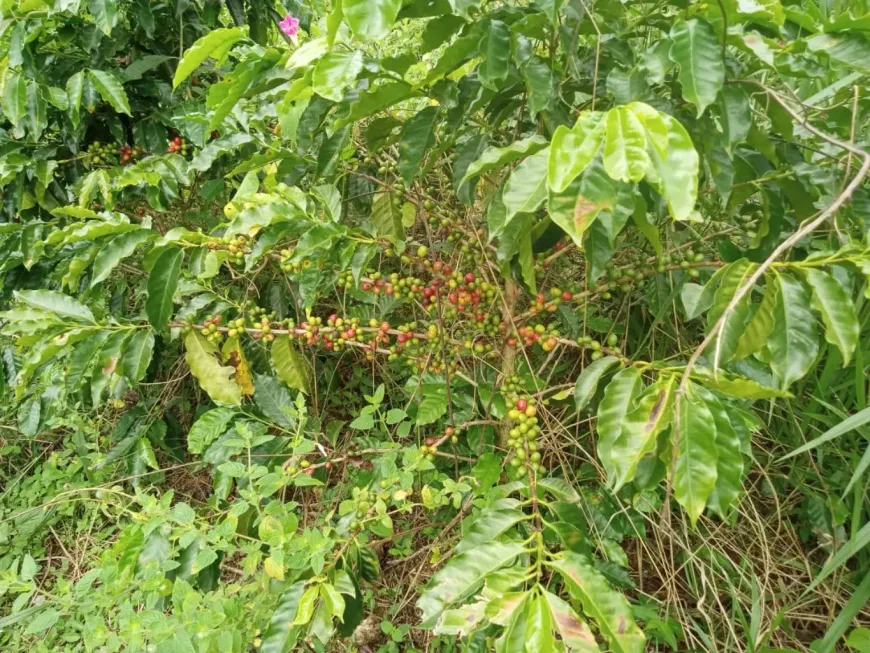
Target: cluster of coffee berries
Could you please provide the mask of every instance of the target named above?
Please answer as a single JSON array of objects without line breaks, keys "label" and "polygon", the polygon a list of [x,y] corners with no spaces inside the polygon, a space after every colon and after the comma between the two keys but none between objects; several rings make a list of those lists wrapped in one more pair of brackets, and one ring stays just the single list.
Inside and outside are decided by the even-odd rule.
[{"label": "cluster of coffee berries", "polygon": [[119,148],[119,152],[120,156],[119,161],[122,165],[126,164],[133,159],[141,156],[143,151],[136,147],[131,147],[124,145]]},{"label": "cluster of coffee berries", "polygon": [[[262,339],[267,342],[273,341],[275,336],[272,332],[273,326],[273,321],[276,315],[274,312],[268,312],[265,308],[254,306],[247,310],[247,321],[249,328],[253,331],[252,338],[256,340]],[[238,328],[244,325],[239,325],[239,318],[235,322]]]},{"label": "cluster of coffee berries", "polygon": [[526,346],[531,346],[535,344],[540,344],[543,350],[547,352],[551,351],[558,346],[558,339],[561,335],[556,323],[552,323],[547,325],[541,324],[524,326],[519,328],[516,335],[509,338],[507,343],[511,346],[515,346],[520,338]]},{"label": "cluster of coffee berries", "polygon": [[203,324],[200,332],[209,342],[218,342],[222,340],[223,336],[223,332],[219,330],[219,326],[222,320],[221,316],[217,315],[218,316],[210,316]]},{"label": "cluster of coffee berries", "polygon": [[435,456],[438,452],[437,445],[437,440],[434,438],[426,438],[425,444],[421,445],[420,449],[420,453],[430,462],[434,461]]},{"label": "cluster of coffee berries", "polygon": [[227,251],[230,255],[229,260],[235,264],[240,265],[244,263],[244,255],[252,251],[248,243],[248,239],[243,235],[240,234],[235,236],[226,236],[217,240],[213,240],[206,243],[206,249]]},{"label": "cluster of coffee berries", "polygon": [[[312,476],[315,470],[311,466],[311,462],[305,458],[300,458],[297,463],[298,467],[291,462],[285,467],[286,472],[291,475],[294,475],[300,471],[308,476]],[[329,464],[330,468],[331,464]]]},{"label": "cluster of coffee berries", "polygon": [[507,446],[511,451],[509,463],[516,471],[517,476],[522,477],[526,475],[530,469],[535,472],[545,471],[541,463],[541,455],[538,449],[538,439],[541,430],[538,424],[536,402],[534,398],[526,396],[518,396],[513,401],[513,407],[508,411],[507,418],[511,426],[508,435]]},{"label": "cluster of coffee berries", "polygon": [[282,249],[280,253],[279,263],[280,269],[286,273],[297,274],[302,270],[310,268],[312,262],[307,259],[300,261],[293,261],[292,259],[294,252],[290,249]]},{"label": "cluster of coffee berries", "polygon": [[506,394],[516,394],[523,390],[521,377],[517,375],[509,375],[504,378],[501,384],[502,391]]},{"label": "cluster of coffee berries", "polygon": [[[590,358],[594,361],[602,358],[604,354],[604,347],[601,342],[589,336],[583,336],[577,340],[577,344],[582,348],[591,350]],[[614,332],[607,336],[606,341],[607,353],[617,356],[621,355],[621,350],[617,347],[618,341],[618,337]]]},{"label": "cluster of coffee berries", "polygon": [[555,312],[559,306],[564,302],[569,302],[574,299],[575,293],[569,290],[563,290],[558,287],[552,287],[549,292],[549,298],[543,293],[538,293],[529,309],[530,313],[549,312]]},{"label": "cluster of coffee berries", "polygon": [[701,274],[696,267],[692,267],[693,264],[703,263],[706,256],[702,253],[697,253],[691,249],[684,250],[662,255],[657,260],[657,271],[661,272],[670,266],[676,265],[685,270],[690,278],[696,278]]},{"label": "cluster of coffee berries", "polygon": [[177,135],[172,138],[167,140],[167,153],[179,153],[183,156],[187,156],[193,147],[179,135]]}]

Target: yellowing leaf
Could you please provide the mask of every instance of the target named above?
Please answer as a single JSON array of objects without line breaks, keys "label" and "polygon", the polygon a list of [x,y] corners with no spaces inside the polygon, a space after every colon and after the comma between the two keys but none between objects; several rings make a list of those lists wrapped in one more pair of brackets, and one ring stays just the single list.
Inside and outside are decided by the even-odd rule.
[{"label": "yellowing leaf", "polygon": [[241,404],[242,390],[232,379],[235,373],[235,368],[221,365],[215,355],[219,353],[217,347],[195,331],[190,331],[185,337],[184,343],[186,350],[185,359],[193,375],[199,382],[204,391],[217,403],[233,405]]}]

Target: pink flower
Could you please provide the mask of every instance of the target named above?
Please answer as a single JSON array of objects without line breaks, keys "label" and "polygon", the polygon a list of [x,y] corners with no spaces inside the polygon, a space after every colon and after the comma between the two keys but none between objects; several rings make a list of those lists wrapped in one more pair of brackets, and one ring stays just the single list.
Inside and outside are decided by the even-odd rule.
[{"label": "pink flower", "polygon": [[297,34],[299,26],[299,20],[288,13],[283,20],[279,24],[280,30],[287,36],[291,38],[295,38]]}]

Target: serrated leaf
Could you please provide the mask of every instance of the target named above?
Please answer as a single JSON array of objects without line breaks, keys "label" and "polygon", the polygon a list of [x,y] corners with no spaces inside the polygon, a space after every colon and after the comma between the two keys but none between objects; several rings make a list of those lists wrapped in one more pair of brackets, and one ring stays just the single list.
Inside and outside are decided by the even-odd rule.
[{"label": "serrated leaf", "polygon": [[647,152],[647,140],[643,125],[633,112],[626,106],[619,106],[608,111],[604,120],[605,137],[603,155],[604,169],[612,179],[628,182],[638,182],[645,176],[651,160]]},{"label": "serrated leaf", "polygon": [[591,363],[585,367],[577,379],[574,389],[574,398],[576,407],[578,411],[582,411],[589,403],[593,397],[598,387],[601,377],[616,364],[620,362],[616,356],[607,356]]},{"label": "serrated leaf", "polygon": [[183,250],[176,248],[168,248],[160,254],[150,273],[147,284],[147,296],[145,308],[149,321],[155,330],[164,331],[172,314],[173,300],[178,284],[183,258]]},{"label": "serrated leaf", "polygon": [[819,351],[819,347],[815,319],[810,309],[810,294],[801,282],[786,274],[777,274],[776,278],[779,294],[775,316],[775,325],[767,344],[772,357],[771,366],[781,381],[784,389],[801,378],[812,368]]},{"label": "serrated leaf", "polygon": [[628,600],[620,593],[612,589],[602,575],[594,569],[585,556],[565,550],[560,559],[545,564],[557,571],[564,580],[569,593],[582,604],[584,613],[594,620],[613,653],[643,653],[645,645],[645,636],[635,622]]},{"label": "serrated leaf", "polygon": [[177,67],[173,79],[173,90],[210,57],[220,61],[235,43],[246,37],[243,28],[235,28],[223,28],[210,31],[204,36],[197,40],[191,47],[186,50]]},{"label": "serrated leaf", "polygon": [[825,340],[840,349],[843,359],[843,367],[848,366],[857,345],[860,333],[859,325],[854,303],[841,284],[831,275],[823,271],[811,268],[806,271],[806,280],[812,292],[811,306],[821,315],[825,328]]},{"label": "serrated leaf", "polygon": [[510,146],[500,147],[488,147],[479,158],[469,166],[462,179],[460,185],[472,178],[508,164],[525,156],[533,155],[547,147],[548,141],[540,135],[534,135],[514,142]]},{"label": "serrated leaf", "polygon": [[287,335],[279,335],[272,344],[271,353],[272,363],[279,378],[289,387],[304,392],[308,393],[308,364],[299,352],[295,348]]},{"label": "serrated leaf", "polygon": [[231,405],[240,405],[242,394],[241,389],[232,379],[235,372],[234,367],[221,365],[216,355],[219,353],[217,347],[207,340],[193,329],[185,337],[184,342],[186,351],[185,360],[193,375],[211,399],[217,403]]},{"label": "serrated leaf", "polygon": [[118,235],[100,248],[94,260],[91,276],[91,288],[105,280],[123,259],[133,254],[137,247],[148,240],[154,235],[152,231],[147,229],[138,229]]},{"label": "serrated leaf", "polygon": [[606,388],[602,399],[598,406],[596,427],[598,434],[597,455],[606,469],[613,469],[612,457],[612,447],[620,435],[623,421],[631,409],[634,400],[641,388],[641,373],[636,367],[628,367],[617,372]]},{"label": "serrated leaf", "polygon": [[363,54],[359,51],[335,50],[318,59],[313,71],[311,87],[313,91],[322,97],[338,102],[342,101],[346,89],[354,85],[359,74],[363,68]]},{"label": "serrated leaf", "polygon": [[103,100],[110,104],[117,112],[132,115],[132,113],[127,95],[123,88],[122,84],[109,72],[98,70],[88,70],[89,79],[94,88],[98,91]]},{"label": "serrated leaf", "polygon": [[722,47],[712,27],[701,19],[692,19],[688,21],[679,21],[671,28],[670,35],[672,42],[669,58],[680,66],[679,75],[683,97],[698,108],[698,118],[702,115],[706,107],[713,103],[724,84],[725,72]]},{"label": "serrated leaf", "polygon": [[609,458],[608,480],[614,493],[618,492],[625,484],[633,480],[640,464],[646,456],[655,453],[658,435],[668,426],[672,418],[672,404],[676,382],[673,376],[666,376],[647,388],[639,398],[635,407],[627,413],[623,421],[620,435],[612,445]]},{"label": "serrated leaf", "polygon": [[563,125],[558,127],[554,133],[549,153],[548,170],[548,180],[550,191],[557,193],[563,193],[575,178],[582,173],[592,161],[599,150],[604,137],[604,126],[603,115],[599,112],[582,112],[573,128],[569,129]]},{"label": "serrated leaf", "polygon": [[676,440],[677,456],[673,481],[674,497],[686,510],[693,524],[698,521],[716,484],[717,475],[718,453],[716,445],[715,421],[710,409],[690,383],[687,392],[682,398],[679,408],[679,418],[675,425],[674,439]]},{"label": "serrated leaf", "polygon": [[545,149],[529,157],[517,166],[511,174],[505,186],[502,200],[507,210],[505,221],[505,227],[518,213],[534,213],[543,203],[547,198],[547,173],[549,157],[549,151]]}]

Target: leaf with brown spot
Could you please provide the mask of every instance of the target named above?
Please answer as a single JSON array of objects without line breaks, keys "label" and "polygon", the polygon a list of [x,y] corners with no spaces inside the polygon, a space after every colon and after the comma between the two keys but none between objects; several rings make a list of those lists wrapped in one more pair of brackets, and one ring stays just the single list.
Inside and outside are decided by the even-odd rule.
[{"label": "leaf with brown spot", "polygon": [[101,371],[104,376],[108,376],[115,372],[116,367],[117,369],[117,364],[120,358],[116,356],[109,359],[108,363],[103,367]]},{"label": "leaf with brown spot", "polygon": [[638,466],[645,456],[654,454],[658,436],[670,423],[672,416],[673,395],[675,380],[672,375],[660,379],[643,393],[639,399],[635,408],[628,413],[623,421],[620,434],[612,446],[609,460],[608,479],[615,492],[633,479],[637,471]]},{"label": "leaf with brown spot", "polygon": [[645,644],[644,632],[636,625],[627,599],[619,592],[612,589],[605,578],[593,567],[586,556],[567,551],[562,553],[562,558],[545,564],[560,574],[570,595],[582,604],[584,614],[592,618],[614,653],[643,653]]},{"label": "leaf with brown spot", "polygon": [[238,337],[231,337],[226,340],[222,348],[222,353],[226,362],[236,370],[233,378],[242,390],[242,394],[249,396],[254,394],[253,377],[248,363],[241,348]]},{"label": "leaf with brown spot", "polygon": [[566,646],[572,650],[587,653],[599,653],[600,649],[589,627],[576,613],[569,604],[554,594],[544,590],[543,594],[546,599],[553,617],[557,632]]}]

